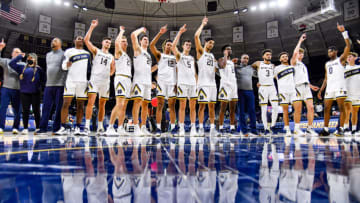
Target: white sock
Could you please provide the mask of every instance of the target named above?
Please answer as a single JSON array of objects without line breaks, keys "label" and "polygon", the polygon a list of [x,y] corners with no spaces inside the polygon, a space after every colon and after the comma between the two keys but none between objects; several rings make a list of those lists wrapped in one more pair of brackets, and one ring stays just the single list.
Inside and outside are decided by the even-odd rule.
[{"label": "white sock", "polygon": [[261,108],[261,116],[264,127],[264,129],[268,129],[267,122],[267,105],[262,105]]},{"label": "white sock", "polygon": [[232,130],[235,129],[235,125],[230,125],[230,129]]},{"label": "white sock", "polygon": [[191,128],[195,128],[196,126],[196,124],[195,123],[191,123]]},{"label": "white sock", "polygon": [[223,125],[220,125],[219,128],[220,130],[223,129]]},{"label": "white sock", "polygon": [[103,129],[104,128],[103,125],[103,121],[98,121],[98,128],[99,128]]},{"label": "white sock", "polygon": [[290,129],[289,126],[284,126],[284,129],[287,131]]},{"label": "white sock", "polygon": [[295,129],[300,129],[300,124],[298,123],[295,124]]},{"label": "white sock", "polygon": [[211,129],[215,129],[215,124],[211,124],[210,127]]},{"label": "white sock", "polygon": [[174,129],[175,128],[175,124],[171,124],[171,129]]},{"label": "white sock", "polygon": [[203,128],[203,124],[199,124],[199,128],[203,129],[201,128]]},{"label": "white sock", "polygon": [[180,129],[184,129],[184,123],[179,123],[179,125]]},{"label": "white sock", "polygon": [[85,128],[90,129],[90,120],[86,120],[85,124]]},{"label": "white sock", "polygon": [[279,107],[278,102],[271,102],[272,108],[272,118],[271,127],[274,127],[276,124],[277,119],[278,115],[278,109]]},{"label": "white sock", "polygon": [[328,132],[328,127],[324,127],[324,130]]},{"label": "white sock", "polygon": [[108,127],[109,128],[113,128],[113,124],[109,124]]},{"label": "white sock", "polygon": [[344,124],[344,129],[348,129],[349,128],[349,124]]},{"label": "white sock", "polygon": [[161,124],[156,124],[156,127],[159,129],[161,129]]},{"label": "white sock", "polygon": [[357,125],[354,125],[353,127],[353,131],[357,131]]}]

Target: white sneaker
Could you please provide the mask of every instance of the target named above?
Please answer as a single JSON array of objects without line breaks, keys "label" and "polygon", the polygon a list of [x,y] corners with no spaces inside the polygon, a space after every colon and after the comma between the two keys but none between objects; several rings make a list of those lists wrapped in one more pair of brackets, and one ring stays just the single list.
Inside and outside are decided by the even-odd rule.
[{"label": "white sneaker", "polygon": [[345,128],[344,135],[349,137],[352,136],[351,130],[347,128],[346,130]]},{"label": "white sneaker", "polygon": [[142,136],[142,132],[137,124],[135,127],[134,125],[134,129],[133,136]]},{"label": "white sneaker", "polygon": [[0,128],[0,134],[3,134],[4,132],[2,128]]},{"label": "white sneaker", "polygon": [[312,128],[308,128],[306,131],[306,133],[312,136],[318,136],[318,135]]},{"label": "white sneaker", "polygon": [[185,135],[185,129],[184,128],[180,128],[179,132],[179,136],[182,137],[186,136]]},{"label": "white sneaker", "polygon": [[81,135],[81,131],[79,127],[75,127],[74,131],[74,135]]},{"label": "white sneaker", "polygon": [[55,135],[69,135],[70,134],[69,130],[64,128],[65,127],[61,127],[56,133],[55,131]]},{"label": "white sneaker", "polygon": [[197,134],[196,128],[194,127],[192,127],[190,133],[190,137],[195,137]]},{"label": "white sneaker", "polygon": [[117,136],[117,133],[115,129],[113,128],[115,127],[108,127],[105,133],[106,136]]},{"label": "white sneaker", "polygon": [[215,128],[211,128],[210,131],[210,137],[217,137],[221,135]]},{"label": "white sneaker", "polygon": [[294,132],[294,136],[295,134],[297,138],[299,136],[303,136],[306,134],[300,129],[296,129],[295,127]]},{"label": "white sneaker", "polygon": [[122,136],[129,136],[129,134],[123,127],[119,127],[117,130],[117,135]]},{"label": "white sneaker", "polygon": [[292,133],[291,135],[291,132],[289,128],[287,131],[286,129],[286,135],[284,136],[288,137],[291,137]]},{"label": "white sneaker", "polygon": [[28,129],[23,129],[21,133],[23,135],[28,135]]},{"label": "white sneaker", "polygon": [[200,137],[204,137],[205,135],[204,128],[199,128],[198,134]]},{"label": "white sneaker", "polygon": [[85,127],[82,133],[81,134],[85,136],[88,136],[90,132],[90,129]]},{"label": "white sneaker", "polygon": [[104,128],[98,128],[97,131],[97,135],[103,136],[104,134],[105,136],[105,132]]},{"label": "white sneaker", "polygon": [[141,128],[142,135],[147,136],[153,135],[147,130],[147,129],[145,125],[144,124]]},{"label": "white sneaker", "polygon": [[[13,129],[12,132],[12,134],[19,134],[19,131],[17,129]],[[1,128],[0,135],[2,132],[1,133],[2,129]]]}]

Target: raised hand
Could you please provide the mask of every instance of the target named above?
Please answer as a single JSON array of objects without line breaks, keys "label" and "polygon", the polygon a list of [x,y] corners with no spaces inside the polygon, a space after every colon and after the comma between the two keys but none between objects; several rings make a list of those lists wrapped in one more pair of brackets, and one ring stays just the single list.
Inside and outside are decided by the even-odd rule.
[{"label": "raised hand", "polygon": [[338,22],[337,24],[337,28],[340,32],[344,32],[345,31],[345,27],[344,26],[339,24]]},{"label": "raised hand", "polygon": [[92,20],[91,25],[91,27],[95,27],[98,26],[98,19],[94,20]]},{"label": "raised hand", "polygon": [[21,53],[19,54],[23,56],[21,57],[25,57],[26,54],[25,53]]},{"label": "raised hand", "polygon": [[118,27],[120,28],[120,33],[121,31],[125,32],[125,27],[123,26]]},{"label": "raised hand", "polygon": [[3,37],[2,40],[0,44],[0,48],[1,50],[6,46],[6,42],[5,44]]},{"label": "raised hand", "polygon": [[205,25],[203,26],[207,25],[208,21],[208,18],[205,16],[202,21],[202,25]]},{"label": "raised hand", "polygon": [[301,42],[305,41],[307,36],[306,37],[306,33],[305,33],[301,35],[300,40]]},{"label": "raised hand", "polygon": [[233,58],[232,61],[233,63],[237,64],[239,60],[239,58]]},{"label": "raised hand", "polygon": [[160,34],[163,34],[167,32],[167,25],[165,25],[161,27],[160,30]]},{"label": "raised hand", "polygon": [[142,32],[145,33],[146,33],[147,29],[144,27],[142,27]]},{"label": "raised hand", "polygon": [[357,38],[357,42],[360,46],[360,40],[358,39]]},{"label": "raised hand", "polygon": [[185,24],[180,28],[179,32],[182,33],[186,32],[187,30],[186,26],[188,25]]}]

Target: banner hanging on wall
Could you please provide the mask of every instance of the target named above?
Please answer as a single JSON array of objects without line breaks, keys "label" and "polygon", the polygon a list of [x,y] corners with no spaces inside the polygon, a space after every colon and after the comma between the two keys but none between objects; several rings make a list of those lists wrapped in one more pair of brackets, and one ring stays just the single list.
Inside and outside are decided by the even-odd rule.
[{"label": "banner hanging on wall", "polygon": [[40,15],[39,20],[39,31],[40,33],[51,34],[51,17],[43,15]]},{"label": "banner hanging on wall", "polygon": [[75,22],[74,38],[78,36],[80,36],[84,37],[85,35],[85,24],[77,22]]},{"label": "banner hanging on wall", "polygon": [[200,39],[201,39],[201,43],[204,44],[205,43],[205,39],[207,38],[211,38],[211,30],[209,29],[204,30],[202,31]]},{"label": "banner hanging on wall", "polygon": [[116,38],[118,34],[118,28],[116,28],[108,27],[108,37],[112,39],[113,42]]},{"label": "banner hanging on wall", "polygon": [[233,27],[233,43],[242,43],[243,41],[243,26],[239,26],[237,27]]},{"label": "banner hanging on wall", "polygon": [[344,2],[344,21],[348,21],[353,20],[359,18],[359,1],[357,0],[352,0]]},{"label": "banner hanging on wall", "polygon": [[278,26],[278,21],[269,21],[271,22],[267,22],[267,37],[268,39],[275,38],[279,37]]}]

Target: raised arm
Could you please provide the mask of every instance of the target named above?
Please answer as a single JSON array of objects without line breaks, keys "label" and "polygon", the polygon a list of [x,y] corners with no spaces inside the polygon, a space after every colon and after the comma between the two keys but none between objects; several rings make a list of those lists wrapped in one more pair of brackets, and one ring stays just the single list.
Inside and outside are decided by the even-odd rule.
[{"label": "raised arm", "polygon": [[95,56],[97,52],[97,47],[92,44],[90,40],[93,30],[98,26],[98,20],[96,19],[97,20],[92,20],[90,27],[84,38],[84,40],[85,44],[91,53]]},{"label": "raised arm", "polygon": [[206,17],[204,17],[202,21],[202,23],[198,29],[195,33],[195,38],[194,36],[196,49],[197,55],[197,59],[200,59],[201,55],[202,57],[203,51],[204,51],[202,46],[201,43],[200,36],[202,31],[204,27],[207,23],[208,22],[208,18]]},{"label": "raised arm", "polygon": [[290,62],[292,66],[296,65],[297,60],[299,52],[301,45],[306,39],[306,34],[304,34],[306,33],[302,34],[299,40],[297,45],[294,50],[293,55]]},{"label": "raised arm", "polygon": [[121,46],[121,42],[123,35],[125,31],[125,27],[124,26],[120,26],[120,31],[115,41],[115,53],[114,55],[116,59],[120,58],[120,57],[124,51],[125,50],[122,50]]},{"label": "raised arm", "polygon": [[9,66],[19,74],[21,74],[25,65],[21,65],[17,63],[22,60],[24,58],[25,54],[26,53],[22,53],[20,54],[9,62]]},{"label": "raised arm", "polygon": [[227,50],[226,52],[225,50],[224,57],[218,59],[218,65],[220,69],[221,69],[225,68],[227,63],[228,54]]},{"label": "raised arm", "polygon": [[167,32],[167,25],[166,25],[162,27],[161,26],[160,30],[151,42],[150,45],[150,50],[151,52],[154,56],[158,63],[159,59],[160,61],[161,56],[161,52],[156,48],[156,44],[162,35]]},{"label": "raised arm", "polygon": [[350,52],[351,46],[350,40],[348,35],[348,31],[346,31],[343,25],[341,25],[337,24],[337,28],[342,34],[344,38],[346,45],[344,49],[344,51],[342,55],[340,56],[340,60],[343,65],[345,64],[348,56]]},{"label": "raised arm", "polygon": [[5,60],[5,59],[1,57],[1,53],[4,48],[6,47],[6,42],[5,44],[3,37],[2,40],[0,43],[0,67],[6,68],[7,64],[7,60]]},{"label": "raised arm", "polygon": [[180,53],[177,47],[177,45],[180,40],[181,35],[185,32],[187,31],[186,26],[186,24],[184,24],[180,29],[174,40],[172,47],[172,51],[176,58],[176,61],[179,61],[180,59]]},{"label": "raised arm", "polygon": [[146,28],[142,27],[132,32],[131,36],[132,46],[134,51],[134,55],[135,57],[139,55],[141,53],[141,49],[138,38],[139,34],[144,33],[146,33]]}]

